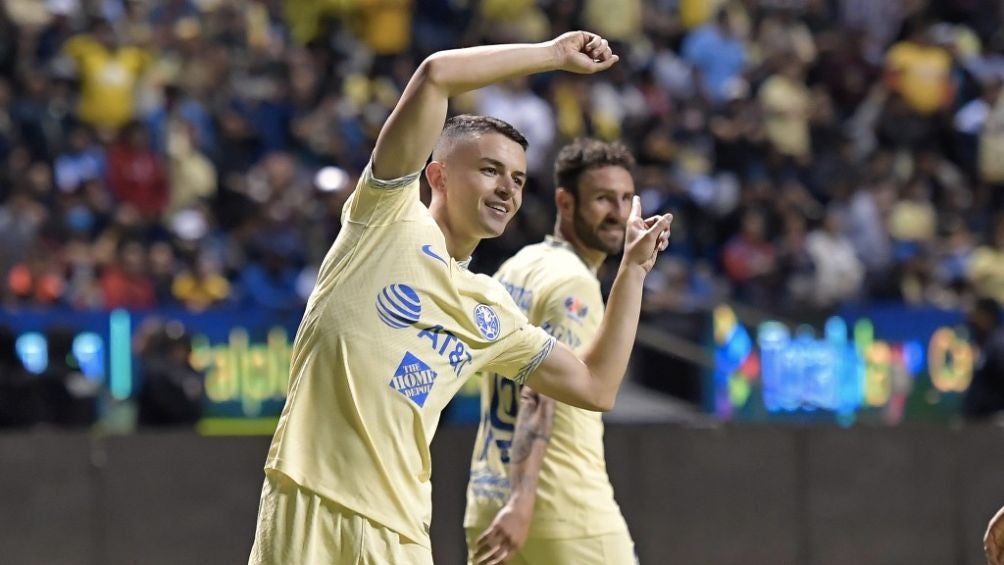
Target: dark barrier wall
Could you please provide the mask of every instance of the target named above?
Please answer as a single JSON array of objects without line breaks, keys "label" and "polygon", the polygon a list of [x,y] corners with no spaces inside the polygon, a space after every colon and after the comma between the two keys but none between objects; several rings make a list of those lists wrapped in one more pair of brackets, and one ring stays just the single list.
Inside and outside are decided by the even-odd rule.
[{"label": "dark barrier wall", "polygon": [[[931,428],[821,428],[737,427],[697,430],[663,426],[610,426],[607,436],[608,460],[617,495],[635,537],[642,564],[724,564],[915,565],[982,564],[981,537],[987,520],[1004,501],[1004,430],[985,428],[950,430]],[[11,565],[225,564],[246,562],[254,525],[267,438],[202,438],[181,433],[99,438],[77,435],[0,435],[0,562]],[[465,559],[461,519],[473,428],[444,428],[434,444],[434,492],[436,508],[433,532],[437,564],[459,564]]]}]

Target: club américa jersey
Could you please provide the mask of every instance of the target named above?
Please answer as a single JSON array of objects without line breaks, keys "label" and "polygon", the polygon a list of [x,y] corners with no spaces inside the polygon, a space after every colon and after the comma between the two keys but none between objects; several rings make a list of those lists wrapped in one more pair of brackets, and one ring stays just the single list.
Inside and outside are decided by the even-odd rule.
[{"label": "club am\u00e9rica jersey", "polygon": [[331,501],[393,530],[412,541],[428,546],[431,516],[430,445],[443,409],[470,375],[486,369],[521,382],[536,369],[553,348],[555,339],[529,322],[500,283],[488,276],[474,274],[448,255],[443,233],[419,198],[418,174],[390,181],[375,180],[368,166],[342,211],[342,229],[324,260],[293,345],[287,399],[269,450],[265,470],[276,470]]},{"label": "club am\u00e9rica jersey", "polygon": [[[602,414],[577,408],[558,402],[550,442],[540,473],[533,519],[529,535],[535,538],[554,539],[584,537],[624,531],[627,527],[614,497],[605,466]],[[525,247],[502,265],[495,276],[506,288],[529,319],[575,350],[580,350],[593,340],[602,319],[604,309],[599,280],[568,243],[549,237],[546,241]],[[510,494],[508,471],[509,453],[518,412],[519,385],[498,374],[482,374],[481,421],[473,454],[464,526],[481,530],[487,528]]]}]

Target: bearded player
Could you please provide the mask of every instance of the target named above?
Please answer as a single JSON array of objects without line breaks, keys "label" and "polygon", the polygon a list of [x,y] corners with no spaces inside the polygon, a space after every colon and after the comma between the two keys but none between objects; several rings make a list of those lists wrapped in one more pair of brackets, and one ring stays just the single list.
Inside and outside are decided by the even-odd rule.
[{"label": "bearded player", "polygon": [[[603,426],[600,414],[560,403],[528,386],[521,386],[496,374],[485,374],[482,381],[482,418],[473,456],[465,519],[470,561],[477,564],[562,565],[617,565],[635,563],[633,542],[613,494],[604,461]],[[610,254],[620,253],[635,191],[632,175],[633,157],[622,144],[580,139],[561,149],[555,164],[557,219],[554,234],[541,243],[527,246],[502,265],[495,276],[509,291],[529,320],[578,352],[593,340],[602,321],[604,307],[596,271]]]}]

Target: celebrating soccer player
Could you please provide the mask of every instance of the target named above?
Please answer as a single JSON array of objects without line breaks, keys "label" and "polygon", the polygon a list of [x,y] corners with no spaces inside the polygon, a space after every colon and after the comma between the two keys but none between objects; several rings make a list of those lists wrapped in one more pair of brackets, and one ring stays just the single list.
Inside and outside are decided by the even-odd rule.
[{"label": "celebrating soccer player", "polygon": [[[499,375],[486,374],[482,382],[482,418],[473,456],[465,520],[470,558],[475,564],[570,565],[618,565],[635,563],[633,543],[616,501],[605,467],[601,414],[558,403],[526,386],[521,387]],[[560,150],[555,166],[556,203],[558,212],[554,235],[541,243],[528,246],[502,265],[496,276],[530,320],[573,349],[580,350],[592,342],[604,315],[597,270],[609,254],[620,253],[635,191],[632,175],[633,157],[622,144],[580,139]]]},{"label": "celebrating soccer player", "polygon": [[[429,446],[443,408],[471,373],[494,372],[560,401],[592,410],[608,409],[614,401],[628,361],[637,326],[644,277],[669,239],[670,217],[641,218],[637,203],[627,225],[623,258],[596,341],[578,356],[543,330],[530,324],[500,283],[465,268],[479,240],[500,235],[519,208],[526,174],[525,139],[509,125],[491,118],[463,116],[446,121],[448,101],[452,95],[517,76],[555,70],[589,74],[606,69],[618,61],[603,38],[584,32],[570,32],[542,44],[486,46],[436,53],[420,65],[381,132],[370,163],[343,209],[342,229],[324,261],[293,346],[288,398],[269,450],[251,564],[363,563],[420,565],[433,563],[429,537],[431,502]],[[418,176],[431,152],[432,160],[424,170],[433,192],[429,209],[419,201]]]}]

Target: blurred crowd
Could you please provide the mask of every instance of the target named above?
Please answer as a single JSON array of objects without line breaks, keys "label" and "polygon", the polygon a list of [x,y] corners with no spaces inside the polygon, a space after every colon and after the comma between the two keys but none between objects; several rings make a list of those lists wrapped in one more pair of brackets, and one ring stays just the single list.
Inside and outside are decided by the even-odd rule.
[{"label": "blurred crowd", "polygon": [[316,269],[338,231],[341,207],[368,158],[376,135],[418,61],[438,49],[483,43],[545,40],[567,30],[588,29],[610,38],[622,61],[607,73],[585,78],[555,72],[492,87],[455,99],[452,111],[485,113],[510,121],[528,137],[530,178],[523,210],[505,235],[478,248],[473,268],[489,272],[521,246],[539,240],[553,228],[552,157],[564,142],[582,135],[625,140],[639,156],[636,178],[646,210],[675,213],[672,248],[650,278],[646,306],[651,313],[700,311],[726,298],[773,310],[832,309],[850,302],[882,300],[957,308],[978,295],[1004,302],[1004,44],[1002,1],[989,0],[248,0],[5,0],[0,15],[0,293],[5,306],[62,304],[78,308],[144,308],[174,304],[197,310],[223,305],[299,309],[314,284]]}]

